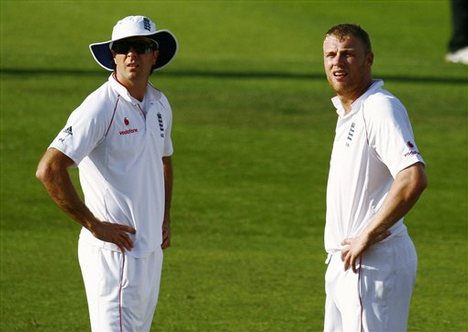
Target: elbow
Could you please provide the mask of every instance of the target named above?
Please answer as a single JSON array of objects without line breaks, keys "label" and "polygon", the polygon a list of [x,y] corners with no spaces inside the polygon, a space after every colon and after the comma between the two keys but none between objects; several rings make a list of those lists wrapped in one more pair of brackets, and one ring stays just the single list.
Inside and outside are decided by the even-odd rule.
[{"label": "elbow", "polygon": [[59,176],[65,172],[67,168],[73,164],[73,161],[65,155],[59,151],[54,149],[48,149],[40,161],[37,168],[36,173],[36,178],[44,184],[52,182]]},{"label": "elbow", "polygon": [[406,201],[416,201],[427,187],[428,185],[428,180],[424,168],[423,164],[417,164],[405,170],[401,175],[399,183],[402,191],[401,192],[403,196]]},{"label": "elbow", "polygon": [[420,180],[419,187],[421,192],[423,192],[428,186],[428,180],[426,175],[424,173],[423,179]]},{"label": "elbow", "polygon": [[423,168],[420,168],[419,172],[417,172],[412,180],[411,191],[411,196],[417,197],[417,199],[428,186],[428,181],[426,173],[425,173]]},{"label": "elbow", "polygon": [[61,158],[59,158],[60,155],[55,153],[55,151],[48,150],[44,155],[40,161],[37,167],[35,175],[38,180],[45,184],[51,182],[62,167],[66,166],[62,165]]},{"label": "elbow", "polygon": [[52,172],[52,168],[50,164],[43,160],[42,159],[38,165],[35,175],[38,180],[43,183],[45,183],[49,181],[51,177]]},{"label": "elbow", "polygon": [[422,167],[417,177],[416,184],[417,189],[421,194],[428,186],[428,181],[427,176],[423,168]]}]

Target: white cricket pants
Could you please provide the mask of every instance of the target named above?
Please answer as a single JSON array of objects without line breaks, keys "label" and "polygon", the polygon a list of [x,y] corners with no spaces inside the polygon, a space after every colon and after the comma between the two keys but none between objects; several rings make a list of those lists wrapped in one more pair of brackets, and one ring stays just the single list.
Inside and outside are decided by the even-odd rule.
[{"label": "white cricket pants", "polygon": [[158,298],[163,258],[162,249],[157,250],[147,257],[137,258],[122,253],[101,248],[80,240],[78,247],[78,255],[86,292],[92,332],[144,332],[150,330]]},{"label": "white cricket pants", "polygon": [[417,266],[417,258],[414,245],[406,231],[380,243],[375,244],[363,254],[358,272],[354,273],[351,268],[344,272],[344,265],[341,259],[341,252],[334,253],[330,259],[325,277],[326,297],[324,331],[329,332],[337,332],[341,331],[358,332],[364,331],[375,332],[402,332],[407,330],[407,324],[410,302],[415,282]]}]

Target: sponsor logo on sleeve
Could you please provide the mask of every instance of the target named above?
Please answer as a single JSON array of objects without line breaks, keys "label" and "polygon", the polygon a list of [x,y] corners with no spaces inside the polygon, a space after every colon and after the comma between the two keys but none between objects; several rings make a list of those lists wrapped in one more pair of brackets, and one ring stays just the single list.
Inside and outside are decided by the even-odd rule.
[{"label": "sponsor logo on sleeve", "polygon": [[73,135],[73,133],[72,126],[69,126],[69,127],[63,130],[63,132],[69,135]]},{"label": "sponsor logo on sleeve", "polygon": [[410,151],[404,154],[404,157],[406,157],[414,155],[420,155],[419,151],[415,150],[415,144],[413,142],[409,141],[408,140],[406,144],[409,149],[410,147]]},{"label": "sponsor logo on sleeve", "polygon": [[68,138],[71,136],[73,136],[73,131],[72,126],[69,126],[62,131],[62,135],[61,136],[58,140],[62,143]]}]

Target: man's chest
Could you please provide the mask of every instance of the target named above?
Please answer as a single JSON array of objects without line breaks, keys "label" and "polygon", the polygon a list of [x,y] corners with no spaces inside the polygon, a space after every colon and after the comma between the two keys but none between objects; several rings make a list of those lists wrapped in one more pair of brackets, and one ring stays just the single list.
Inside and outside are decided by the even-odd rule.
[{"label": "man's chest", "polygon": [[350,163],[354,162],[356,158],[360,158],[361,154],[368,149],[368,135],[366,125],[364,119],[358,114],[357,114],[349,118],[338,120],[335,133],[335,137],[333,145],[332,160],[342,163]]},{"label": "man's chest", "polygon": [[118,107],[115,112],[111,123],[107,131],[105,139],[103,143],[106,151],[111,157],[125,159],[140,158],[141,154],[154,153],[162,153],[163,150],[168,120],[163,111],[155,107],[150,107],[145,115],[144,111],[137,105],[126,106]]}]

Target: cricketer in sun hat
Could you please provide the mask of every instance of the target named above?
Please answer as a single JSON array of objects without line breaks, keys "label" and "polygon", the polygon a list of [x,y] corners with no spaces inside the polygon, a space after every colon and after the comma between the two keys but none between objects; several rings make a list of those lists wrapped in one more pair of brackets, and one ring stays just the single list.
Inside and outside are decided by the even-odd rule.
[{"label": "cricketer in sun hat", "polygon": [[113,28],[111,40],[97,43],[90,44],[89,47],[94,58],[98,64],[107,70],[112,71],[115,69],[113,57],[111,50],[112,43],[119,40],[131,37],[144,37],[152,39],[157,43],[159,51],[159,55],[155,65],[153,66],[153,70],[159,70],[168,64],[174,57],[177,51],[178,45],[176,38],[170,31],[165,29],[157,30],[155,23],[147,17],[143,16],[127,16],[117,22]]}]

